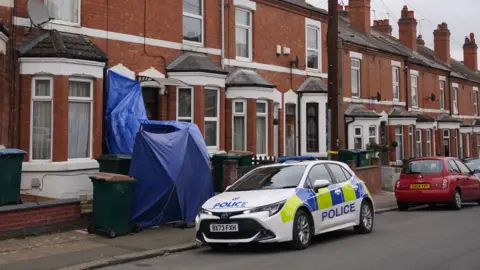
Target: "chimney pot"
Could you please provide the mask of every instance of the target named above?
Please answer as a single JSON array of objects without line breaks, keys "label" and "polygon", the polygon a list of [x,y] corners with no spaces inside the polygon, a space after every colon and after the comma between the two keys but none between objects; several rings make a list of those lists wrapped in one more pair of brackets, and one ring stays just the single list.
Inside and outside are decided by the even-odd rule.
[{"label": "chimney pot", "polygon": [[469,36],[465,37],[465,43],[463,47],[464,59],[464,65],[471,69],[475,71],[478,71],[478,47],[476,43],[474,33],[470,33],[470,39]]},{"label": "chimney pot", "polygon": [[383,19],[385,20],[374,20],[374,24],[372,28],[377,31],[386,34],[391,35],[392,33],[392,28],[390,24],[388,19]]}]

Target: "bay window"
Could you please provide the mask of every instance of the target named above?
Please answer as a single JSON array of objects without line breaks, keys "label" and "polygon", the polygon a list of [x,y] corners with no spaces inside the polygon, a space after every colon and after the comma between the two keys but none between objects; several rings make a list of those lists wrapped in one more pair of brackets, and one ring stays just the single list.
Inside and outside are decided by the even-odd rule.
[{"label": "bay window", "polygon": [[422,136],[421,131],[422,130],[418,129],[416,131],[416,143],[417,153],[417,157],[422,157]]},{"label": "bay window", "polygon": [[80,23],[80,18],[81,0],[45,0],[44,2],[48,9],[49,15],[59,22],[63,22],[68,24],[79,25]]},{"label": "bay window", "polygon": [[177,91],[177,107],[176,105],[177,111],[177,121],[189,122],[192,123],[193,121],[193,88],[178,88]]},{"label": "bay window", "polygon": [[448,157],[449,155],[450,157],[450,133],[448,129],[444,129],[443,131],[443,135],[444,151],[444,156]]},{"label": "bay window", "polygon": [[362,149],[363,147],[362,127],[361,126],[357,126],[355,127],[354,128],[354,149]]},{"label": "bay window", "polygon": [[183,40],[189,42],[197,44],[203,44],[204,34],[203,1],[204,0],[183,0]]},{"label": "bay window", "polygon": [[306,108],[307,112],[306,111],[307,131],[307,152],[319,152],[319,104],[315,102],[311,102],[306,104]]},{"label": "bay window", "polygon": [[428,157],[432,156],[432,148],[431,144],[432,138],[431,139],[432,133],[431,129],[427,129],[426,132],[426,156]]},{"label": "bay window", "polygon": [[464,158],[463,143],[463,139],[462,132],[461,134],[459,130],[458,129],[459,140],[459,144],[460,154],[459,158]]},{"label": "bay window", "polygon": [[369,129],[369,141],[370,145],[372,143],[377,143],[377,137],[376,139],[377,135],[376,136],[377,127],[375,126],[370,126]]},{"label": "bay window", "polygon": [[252,13],[249,11],[237,8],[236,11],[236,56],[244,59],[251,60],[252,58]]},{"label": "bay window", "polygon": [[257,101],[256,106],[256,150],[258,155],[267,155],[267,145],[268,127],[267,123],[268,115],[268,103],[265,101]]},{"label": "bay window", "polygon": [[68,117],[68,159],[91,158],[92,113],[93,108],[92,104],[93,100],[93,81],[82,79],[70,79],[69,82]]},{"label": "bay window", "polygon": [[310,25],[308,25],[307,28],[307,68],[310,69],[318,70],[319,68],[319,63],[320,45],[320,34],[319,36],[320,31],[318,28]]},{"label": "bay window", "polygon": [[402,160],[404,159],[403,144],[403,127],[401,126],[396,126],[395,129],[395,139],[398,145],[396,148],[396,159],[398,160]]},{"label": "bay window", "polygon": [[205,119],[204,126],[205,140],[207,147],[218,149],[219,145],[219,90],[212,88],[204,88],[204,115]]},{"label": "bay window", "polygon": [[246,150],[247,127],[246,122],[246,101],[233,101],[233,110],[232,108],[233,114],[233,128],[232,132],[233,138],[233,147],[232,145],[233,150],[244,151]]},{"label": "bay window", "polygon": [[414,130],[413,126],[409,126],[409,151],[410,157],[414,157],[414,137],[413,133],[414,135]]},{"label": "bay window", "polygon": [[53,79],[48,77],[37,77],[32,79],[31,119],[30,120],[31,124],[30,145],[30,159],[33,161],[50,161],[52,157],[52,139],[53,127],[52,123],[53,113]]},{"label": "bay window", "polygon": [[360,97],[361,82],[360,81],[360,67],[361,67],[359,59],[352,59],[351,62],[351,93],[352,97]]}]

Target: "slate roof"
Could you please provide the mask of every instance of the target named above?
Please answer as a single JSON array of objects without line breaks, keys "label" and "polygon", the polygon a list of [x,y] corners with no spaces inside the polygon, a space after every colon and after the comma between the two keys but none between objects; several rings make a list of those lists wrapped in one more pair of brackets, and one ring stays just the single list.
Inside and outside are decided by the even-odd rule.
[{"label": "slate roof", "polygon": [[301,7],[308,9],[312,11],[319,12],[324,14],[328,14],[328,12],[327,10],[316,7],[308,3],[307,4],[305,0],[283,0],[281,1],[285,2]]},{"label": "slate roof", "polygon": [[455,118],[447,114],[439,114],[437,117],[437,122],[463,122],[463,121],[457,118]]},{"label": "slate roof", "polygon": [[347,108],[345,112],[345,116],[356,117],[376,118],[380,118],[382,116],[371,110],[367,108],[362,104],[350,104],[348,108]]},{"label": "slate roof", "polygon": [[388,114],[389,116],[389,118],[417,118],[417,114],[414,113],[410,111],[405,110],[403,107],[392,107]]},{"label": "slate roof", "polygon": [[301,84],[297,90],[297,92],[317,92],[328,93],[328,86],[322,79],[313,77],[307,77],[303,83]]},{"label": "slate roof", "polygon": [[431,123],[435,122],[435,118],[432,117],[426,114],[419,113],[415,114],[417,115],[417,122],[430,123]]},{"label": "slate roof", "polygon": [[85,36],[77,34],[67,33],[56,30],[50,30],[48,31],[43,31],[39,34],[33,36],[22,43],[17,49],[21,57],[56,57],[87,60],[102,62],[108,61],[107,55]]},{"label": "slate roof", "polygon": [[240,69],[240,68],[235,70],[227,77],[226,82],[226,86],[245,87],[256,87],[275,88],[275,86],[266,80],[253,70],[245,69]]},{"label": "slate roof", "polygon": [[228,72],[224,70],[210,59],[207,54],[192,52],[184,52],[181,54],[167,66],[167,72],[201,72],[223,74],[228,74]]}]

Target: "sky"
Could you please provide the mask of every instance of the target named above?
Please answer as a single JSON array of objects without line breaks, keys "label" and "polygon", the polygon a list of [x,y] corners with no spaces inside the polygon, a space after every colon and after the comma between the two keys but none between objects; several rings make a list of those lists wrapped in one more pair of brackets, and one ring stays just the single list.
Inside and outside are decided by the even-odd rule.
[{"label": "sky", "polygon": [[[465,38],[472,32],[475,33],[476,40],[480,40],[480,19],[478,13],[480,9],[480,0],[371,0],[371,10],[372,26],[374,19],[390,19],[390,23],[393,28],[392,35],[398,37],[398,21],[403,6],[407,5],[410,10],[415,10],[415,17],[418,23],[417,30],[417,34],[422,34],[427,46],[433,49],[433,32],[437,27],[437,25],[443,22],[447,23],[451,33],[451,38],[450,42],[451,50],[451,56],[459,61],[463,61],[463,46]],[[311,4],[324,9],[328,8],[328,0],[306,0]],[[348,0],[338,0],[339,2],[348,5]]]}]

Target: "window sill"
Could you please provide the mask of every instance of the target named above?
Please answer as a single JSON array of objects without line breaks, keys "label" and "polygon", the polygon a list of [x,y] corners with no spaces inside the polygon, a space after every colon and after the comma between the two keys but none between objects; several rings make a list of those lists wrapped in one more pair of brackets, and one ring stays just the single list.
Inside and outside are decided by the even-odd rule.
[{"label": "window sill", "polygon": [[203,49],[204,45],[203,42],[195,42],[184,40],[183,39],[183,44],[182,49],[184,50],[195,51],[196,49],[197,48],[202,47]]},{"label": "window sill", "polygon": [[81,28],[81,24],[80,23],[76,23],[67,21],[57,20],[53,20],[48,23],[50,23],[56,25],[68,26],[73,27]]},{"label": "window sill", "polygon": [[248,58],[236,56],[236,61],[243,62],[249,62],[249,63],[253,62],[251,58]]},{"label": "window sill", "polygon": [[71,160],[64,162],[37,162],[33,161],[29,162],[23,162],[23,172],[43,172],[64,171],[87,170],[91,170],[98,169],[99,165],[97,161],[93,159],[80,159],[78,160]]}]

